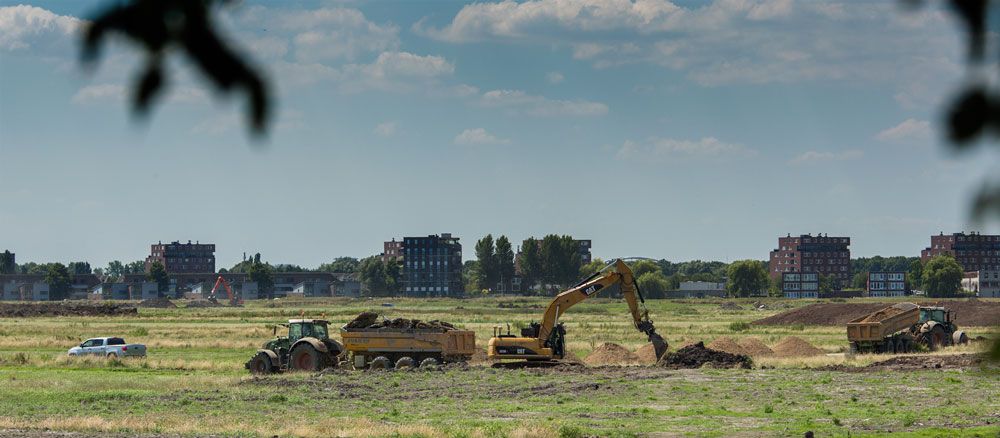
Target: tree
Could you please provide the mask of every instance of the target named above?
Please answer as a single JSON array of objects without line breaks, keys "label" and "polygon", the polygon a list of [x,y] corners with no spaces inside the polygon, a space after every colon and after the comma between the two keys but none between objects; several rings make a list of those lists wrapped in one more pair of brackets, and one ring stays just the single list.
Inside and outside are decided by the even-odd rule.
[{"label": "tree", "polygon": [[120,280],[125,274],[129,273],[126,266],[121,261],[116,260],[109,262],[104,271],[106,277],[106,281],[112,282],[116,282]]},{"label": "tree", "polygon": [[380,256],[372,256],[361,260],[359,267],[359,277],[362,283],[363,290],[368,294],[374,296],[380,296],[385,295],[388,291],[388,287],[385,266]]},{"label": "tree", "polygon": [[359,265],[360,263],[358,259],[351,257],[340,257],[333,260],[333,262],[320,265],[317,269],[317,271],[335,273],[354,273],[358,271]]},{"label": "tree", "polygon": [[661,298],[665,296],[666,291],[670,290],[668,279],[658,269],[653,272],[646,272],[637,278],[636,282],[643,295],[647,298]]},{"label": "tree", "polygon": [[542,273],[542,269],[539,244],[538,239],[530,238],[524,241],[521,250],[521,256],[519,262],[519,266],[522,277],[522,287],[527,291],[531,290],[541,279]]},{"label": "tree", "polygon": [[783,282],[781,276],[769,276],[768,296],[775,297],[779,297],[783,296]]},{"label": "tree", "polygon": [[482,288],[479,283],[480,273],[478,272],[479,268],[479,262],[475,260],[466,260],[463,264],[463,269],[462,273],[465,290],[472,292],[481,290]]},{"label": "tree", "polygon": [[908,288],[921,290],[922,288],[923,264],[921,260],[918,258],[911,262],[906,276],[909,283]]},{"label": "tree", "polygon": [[496,269],[505,292],[510,292],[512,281],[515,275],[515,268],[514,259],[515,255],[510,241],[505,235],[501,235],[495,242],[496,250],[495,254],[496,260]]},{"label": "tree", "polygon": [[144,261],[138,260],[130,263],[126,265],[126,272],[124,273],[131,274],[137,274],[144,273],[146,265]]},{"label": "tree", "polygon": [[922,283],[926,294],[930,297],[947,297],[956,295],[961,288],[961,282],[963,274],[962,268],[952,256],[948,255],[938,255],[929,260],[922,270]]},{"label": "tree", "polygon": [[60,263],[51,263],[46,266],[44,281],[49,285],[49,295],[51,300],[59,300],[68,298],[71,281],[70,273],[67,267]]},{"label": "tree", "polygon": [[478,274],[479,275],[478,282],[482,285],[484,289],[491,289],[495,287],[499,277],[494,241],[491,234],[487,234],[486,236],[476,242],[475,248],[475,252],[479,267]]},{"label": "tree", "polygon": [[741,260],[736,261],[729,265],[727,272],[728,282],[726,286],[729,295],[735,297],[746,297],[760,293],[768,289],[769,283],[769,279],[766,267],[762,262],[755,260]]},{"label": "tree", "polygon": [[541,279],[547,283],[563,286],[576,282],[581,264],[579,247],[572,237],[567,235],[559,236],[551,233],[543,238],[539,247],[539,256],[542,270]]},{"label": "tree", "polygon": [[156,282],[159,290],[161,294],[169,290],[169,277],[164,266],[161,262],[157,261],[150,264],[150,270],[146,277],[150,281]]},{"label": "tree", "polygon": [[0,253],[0,274],[14,274],[17,270],[17,266],[15,262],[15,255],[8,250],[5,250],[4,253]]},{"label": "tree", "polygon": [[91,265],[87,262],[72,262],[68,264],[68,269],[71,275],[85,275],[92,273]]},{"label": "tree", "polygon": [[831,275],[824,274],[820,274],[818,280],[818,292],[824,294],[828,294],[834,292],[836,288],[836,279]]},{"label": "tree", "polygon": [[401,289],[402,285],[402,281],[401,268],[398,262],[394,259],[390,259],[389,261],[384,263],[384,268],[386,291],[390,295],[398,293]]},{"label": "tree", "polygon": [[253,260],[249,261],[245,271],[250,281],[256,282],[259,293],[273,299],[273,289],[274,285],[273,274],[273,269],[269,264],[261,262],[259,252]]},{"label": "tree", "polygon": [[596,273],[605,267],[606,263],[600,258],[596,258],[589,263],[581,266],[579,274],[579,278],[586,278]]},{"label": "tree", "polygon": [[648,260],[640,260],[633,263],[630,267],[632,270],[635,277],[637,278],[647,273],[662,273],[660,266],[656,263],[652,261]]},{"label": "tree", "polygon": [[866,289],[869,275],[869,272],[865,271],[856,272],[853,277],[851,283],[851,287],[858,289]]}]

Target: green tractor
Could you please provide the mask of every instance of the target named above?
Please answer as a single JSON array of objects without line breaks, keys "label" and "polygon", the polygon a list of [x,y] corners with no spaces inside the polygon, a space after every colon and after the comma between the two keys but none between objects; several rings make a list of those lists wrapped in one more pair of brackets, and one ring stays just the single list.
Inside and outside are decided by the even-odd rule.
[{"label": "green tractor", "polygon": [[254,374],[267,374],[291,370],[312,371],[319,371],[329,367],[336,367],[339,362],[339,357],[344,350],[342,344],[329,338],[328,331],[328,321],[309,319],[295,319],[289,321],[287,325],[280,324],[288,328],[288,336],[276,336],[277,326],[274,330],[275,338],[265,343],[244,366]]}]

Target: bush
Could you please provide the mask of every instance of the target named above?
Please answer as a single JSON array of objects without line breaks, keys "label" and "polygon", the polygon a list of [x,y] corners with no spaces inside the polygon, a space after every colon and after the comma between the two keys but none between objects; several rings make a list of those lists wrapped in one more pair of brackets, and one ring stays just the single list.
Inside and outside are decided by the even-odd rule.
[{"label": "bush", "polygon": [[746,322],[742,321],[738,321],[730,324],[729,329],[734,332],[746,331],[750,329],[750,324]]}]

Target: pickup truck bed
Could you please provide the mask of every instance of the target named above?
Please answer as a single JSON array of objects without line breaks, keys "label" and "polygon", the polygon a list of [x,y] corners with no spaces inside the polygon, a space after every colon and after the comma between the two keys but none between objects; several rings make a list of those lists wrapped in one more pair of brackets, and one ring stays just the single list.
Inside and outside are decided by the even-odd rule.
[{"label": "pickup truck bed", "polygon": [[104,357],[146,357],[146,346],[142,344],[127,344],[123,338],[114,337],[91,338],[77,346],[69,349],[68,354],[72,356],[92,355]]}]

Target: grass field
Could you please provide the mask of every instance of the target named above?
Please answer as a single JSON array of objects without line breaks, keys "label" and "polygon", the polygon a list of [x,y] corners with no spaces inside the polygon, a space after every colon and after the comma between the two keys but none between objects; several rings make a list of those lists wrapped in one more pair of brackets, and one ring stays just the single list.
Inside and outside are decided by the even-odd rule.
[{"label": "grass field", "polygon": [[[109,433],[336,436],[756,436],[797,435],[814,430],[818,436],[899,433],[918,436],[1000,436],[1000,376],[995,369],[852,372],[814,370],[806,367],[845,363],[864,365],[883,357],[835,355],[808,359],[761,360],[756,370],[669,370],[650,367],[602,367],[574,371],[532,370],[510,371],[474,366],[467,370],[380,372],[339,371],[319,376],[299,374],[252,379],[242,365],[271,334],[270,325],[298,316],[324,317],[339,325],[364,310],[377,309],[389,317],[443,319],[477,332],[477,340],[484,346],[495,325],[510,323],[513,331],[541,315],[544,299],[498,298],[463,300],[429,299],[326,300],[254,302],[242,308],[142,309],[133,317],[0,318],[0,430],[69,430],[97,434]],[[745,328],[743,324],[807,302],[767,301],[772,310],[754,310],[743,301],[744,310],[724,311],[716,301],[649,301],[651,316],[673,348],[699,340],[707,342],[720,336],[757,336],[769,344],[794,334],[833,354],[847,349],[843,327],[781,326]],[[645,338],[631,327],[623,301],[596,298],[573,308],[565,317],[569,349],[582,358],[602,342],[614,342],[635,350]],[[149,358],[141,360],[68,359],[65,350],[89,337],[113,335],[149,346]],[[989,328],[965,328],[973,335],[988,335]]]}]

